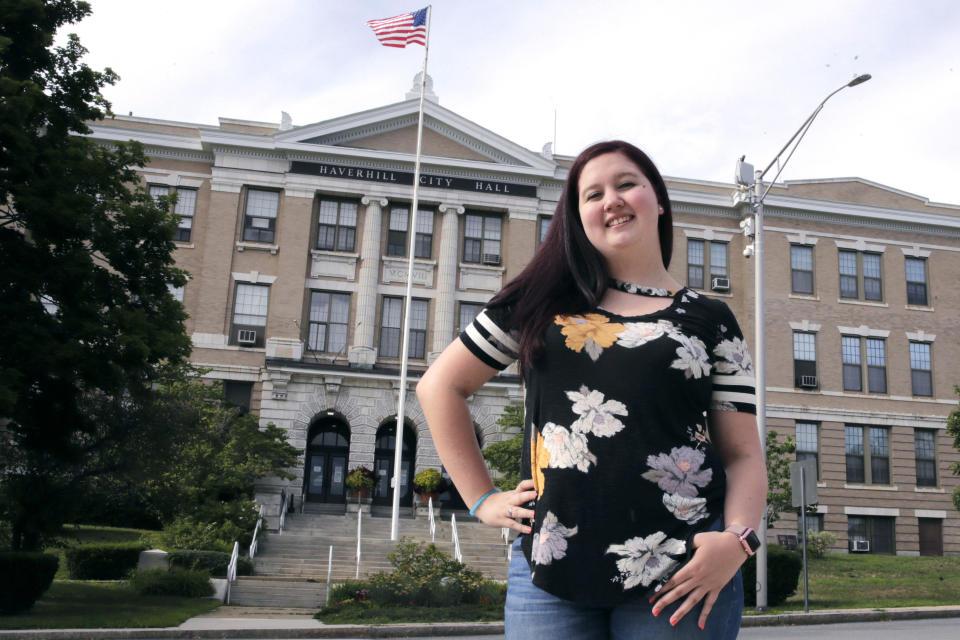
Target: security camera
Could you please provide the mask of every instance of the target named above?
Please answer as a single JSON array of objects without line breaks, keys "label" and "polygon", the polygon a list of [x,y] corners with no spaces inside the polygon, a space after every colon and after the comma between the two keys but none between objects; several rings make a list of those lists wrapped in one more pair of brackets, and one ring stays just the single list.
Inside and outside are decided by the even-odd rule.
[{"label": "security camera", "polygon": [[744,257],[749,259],[750,258],[754,255],[754,248],[752,244],[748,245],[744,248],[742,253]]}]

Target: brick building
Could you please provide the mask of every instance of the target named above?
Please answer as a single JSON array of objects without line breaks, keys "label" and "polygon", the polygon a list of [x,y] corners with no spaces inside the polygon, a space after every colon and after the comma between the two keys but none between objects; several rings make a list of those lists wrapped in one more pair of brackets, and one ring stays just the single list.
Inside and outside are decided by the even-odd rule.
[{"label": "brick building", "polygon": [[[420,205],[416,229],[408,228],[418,101],[411,94],[402,102],[301,127],[221,118],[216,126],[119,116],[93,125],[92,137],[103,142],[136,139],[145,144],[151,163],[140,173],[155,194],[178,192],[177,262],[191,277],[179,296],[190,316],[187,327],[195,345],[191,360],[224,381],[228,398],[285,429],[304,457],[293,481],[263,480],[257,498],[276,513],[281,486],[314,501],[343,504],[345,470],[363,463],[379,474],[373,502],[389,504],[408,233],[416,233],[410,360],[412,386],[419,374],[500,287],[527,263],[549,224],[571,158],[527,150],[446,109],[430,94],[425,109]],[[950,501],[957,480],[947,469],[958,457],[944,431],[946,417],[957,404],[952,385],[960,381],[960,330],[952,315],[960,306],[960,206],[933,204],[920,197],[856,178],[789,182],[772,190],[767,199],[766,258],[769,428],[798,437],[799,456],[817,459],[821,511],[813,524],[838,534],[837,552],[855,549],[886,553],[960,553],[960,516]],[[671,177],[668,181],[675,214],[674,277],[692,287],[722,298],[734,309],[748,337],[753,334],[753,262],[742,257],[741,211],[732,199],[733,185]],[[469,403],[481,446],[505,438],[496,422],[504,406],[522,400],[514,368],[487,384]],[[415,396],[410,392],[403,441],[403,503],[411,504],[409,486],[415,470],[441,466]],[[795,532],[794,515],[786,515],[771,534]],[[447,506],[462,506],[454,492],[446,496]]]}]

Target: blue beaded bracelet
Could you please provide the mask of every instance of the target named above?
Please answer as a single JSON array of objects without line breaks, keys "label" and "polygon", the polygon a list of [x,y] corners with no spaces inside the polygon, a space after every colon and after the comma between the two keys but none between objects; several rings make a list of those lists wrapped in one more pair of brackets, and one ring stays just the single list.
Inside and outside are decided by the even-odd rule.
[{"label": "blue beaded bracelet", "polygon": [[489,491],[482,496],[473,506],[469,511],[469,516],[474,516],[476,511],[481,504],[491,495],[500,491],[496,488]]}]

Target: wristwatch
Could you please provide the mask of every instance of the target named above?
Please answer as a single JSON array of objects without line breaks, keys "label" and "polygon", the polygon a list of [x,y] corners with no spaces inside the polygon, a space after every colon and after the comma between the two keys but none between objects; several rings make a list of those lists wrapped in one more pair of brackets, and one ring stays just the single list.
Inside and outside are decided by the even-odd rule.
[{"label": "wristwatch", "polygon": [[748,557],[755,555],[756,550],[760,547],[761,543],[753,528],[740,525],[731,525],[724,530],[724,532],[730,533],[736,536],[740,542],[744,551]]}]

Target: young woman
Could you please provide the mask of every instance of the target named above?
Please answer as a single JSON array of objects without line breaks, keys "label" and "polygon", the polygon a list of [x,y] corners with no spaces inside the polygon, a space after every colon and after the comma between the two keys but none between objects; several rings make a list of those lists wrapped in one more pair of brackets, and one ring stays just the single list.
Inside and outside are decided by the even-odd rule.
[{"label": "young woman", "polygon": [[[726,304],[683,287],[668,272],[673,245],[671,208],[665,183],[651,160],[632,144],[616,141],[595,144],[582,152],[573,163],[547,237],[527,267],[498,294],[426,372],[416,389],[440,456],[471,512],[485,524],[520,531],[510,570],[505,617],[507,638],[735,638],[739,629],[743,595],[739,568],[758,544],[754,531],[765,504],[766,473],[756,427],[752,363],[738,324]],[[466,400],[494,375],[518,358],[526,392],[523,480],[514,491],[495,492],[474,436]]]}]

